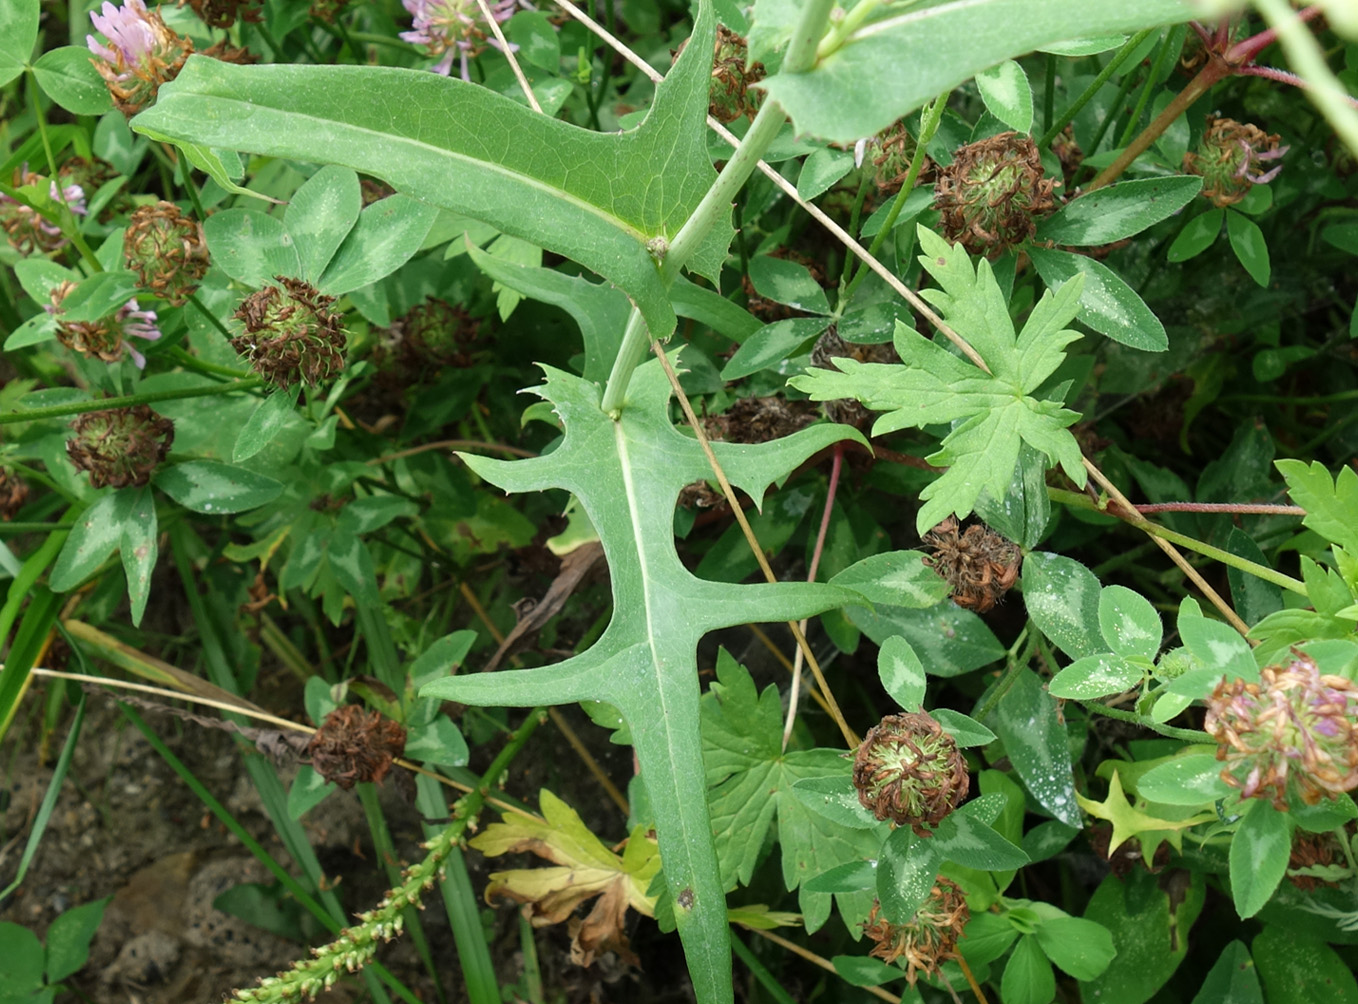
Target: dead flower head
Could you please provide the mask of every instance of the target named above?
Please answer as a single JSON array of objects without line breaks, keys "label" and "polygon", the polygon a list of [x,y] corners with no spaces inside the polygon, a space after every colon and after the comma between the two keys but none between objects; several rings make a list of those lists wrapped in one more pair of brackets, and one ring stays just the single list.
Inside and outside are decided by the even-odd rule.
[{"label": "dead flower head", "polygon": [[96,488],[140,486],[148,483],[154,471],[167,455],[174,439],[174,426],[170,420],[155,413],[148,405],[141,404],[131,407],[88,412],[78,416],[71,425],[74,435],[67,443],[67,455],[77,469],[88,472],[91,485]]},{"label": "dead flower head", "polygon": [[940,876],[928,897],[909,921],[903,924],[892,924],[880,916],[880,904],[875,903],[862,932],[875,943],[869,954],[890,965],[897,964],[906,970],[906,980],[913,987],[921,973],[927,976],[936,976],[944,962],[960,957],[955,946],[970,918],[970,912],[961,889],[951,881]]},{"label": "dead flower head", "polygon": [[198,285],[209,266],[209,258],[201,224],[181,212],[173,203],[160,201],[152,205],[139,206],[131,215],[122,241],[125,265],[137,274],[139,287],[165,299],[175,306],[182,306]]},{"label": "dead flower head", "polygon": [[232,317],[244,323],[244,333],[232,339],[232,348],[247,357],[255,372],[276,386],[286,388],[300,381],[311,387],[343,367],[346,338],[340,315],[328,310],[336,298],[321,294],[307,282],[278,275],[275,280],[282,286],[270,286],[247,297]]},{"label": "dead flower head", "polygon": [[923,559],[925,563],[936,570],[951,586],[953,600],[960,606],[983,613],[993,608],[1017,581],[1023,554],[1018,546],[982,524],[974,524],[960,534],[956,518],[950,516],[923,537],[931,553]]},{"label": "dead flower head", "polygon": [[1037,220],[1055,210],[1053,195],[1055,180],[1045,178],[1040,154],[1032,138],[1009,131],[958,148],[952,163],[939,171],[935,189],[937,207],[942,213],[942,233],[951,242],[959,242],[970,252],[994,258],[1035,235]]},{"label": "dead flower head", "polygon": [[356,783],[370,781],[380,783],[392,766],[393,760],[404,752],[407,731],[398,723],[385,718],[377,711],[368,711],[356,705],[348,705],[330,712],[305,749],[313,769],[325,779],[349,791]]},{"label": "dead flower head", "polygon": [[1358,788],[1358,686],[1344,677],[1320,674],[1315,662],[1294,650],[1294,660],[1286,665],[1264,667],[1259,683],[1221,680],[1209,700],[1204,727],[1219,743],[1217,759],[1226,762],[1220,777],[1248,798],[1269,798],[1277,809],[1286,810],[1288,791],[1295,791],[1307,805]]},{"label": "dead flower head", "polygon": [[931,830],[965,798],[969,788],[969,776],[966,763],[955,741],[931,715],[921,712],[890,715],[868,731],[855,756],[852,776],[861,804],[881,820],[890,820],[899,825],[909,825],[920,837],[931,837]]}]

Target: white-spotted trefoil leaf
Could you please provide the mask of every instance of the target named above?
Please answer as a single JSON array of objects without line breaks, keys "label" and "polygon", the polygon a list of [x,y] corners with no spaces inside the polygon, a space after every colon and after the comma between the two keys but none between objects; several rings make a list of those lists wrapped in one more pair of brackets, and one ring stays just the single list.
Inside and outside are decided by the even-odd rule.
[{"label": "white-spotted trefoil leaf", "polygon": [[974,348],[990,369],[989,373],[898,322],[894,342],[901,364],[861,363],[844,357],[833,360],[840,372],[817,368],[790,381],[817,401],[852,398],[882,413],[873,426],[874,437],[906,428],[945,425],[952,427],[928,462],[948,469],[920,494],[924,503],[916,519],[921,534],[952,513],[962,519],[971,513],[983,491],[1001,499],[1012,480],[1024,441],[1083,487],[1086,478],[1077,441],[1067,428],[1080,417],[1058,401],[1031,396],[1063,362],[1066,346],[1081,336],[1065,326],[1078,311],[1082,283],[1078,277],[1043,295],[1016,336],[1005,298],[985,259],[973,266],[960,244],[951,246],[934,232],[920,226],[921,263],[938,285],[921,292],[956,332]]}]

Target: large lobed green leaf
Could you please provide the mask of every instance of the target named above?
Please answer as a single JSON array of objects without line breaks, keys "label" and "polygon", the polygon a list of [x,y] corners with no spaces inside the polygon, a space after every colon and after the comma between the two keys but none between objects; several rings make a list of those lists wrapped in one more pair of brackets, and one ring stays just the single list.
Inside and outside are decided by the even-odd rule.
[{"label": "large lobed green leaf", "polygon": [[[658,362],[652,361],[635,371],[626,405],[616,422],[601,411],[598,385],[546,366],[546,384],[533,391],[551,402],[566,431],[560,447],[544,457],[508,462],[462,454],[464,462],[485,479],[512,493],[559,488],[575,493],[598,533],[610,567],[614,609],[608,628],[589,651],[558,664],[534,669],[450,677],[424,687],[422,695],[484,706],[527,706],[602,701],[616,707],[628,724],[653,811],[663,868],[698,999],[706,1004],[731,1001],[732,991],[725,899],[709,813],[701,736],[696,646],[708,631],[739,624],[795,619],[857,601],[858,593],[829,584],[797,583],[733,585],[697,579],[682,565],[675,548],[672,522],[678,493],[684,485],[711,473],[698,442],[678,431],[669,418],[670,387]],[[754,445],[712,444],[731,480],[760,505],[768,485],[785,477],[808,456],[842,438],[860,436],[842,426],[819,425],[774,442]]]},{"label": "large lobed green leaf", "polygon": [[898,322],[894,344],[903,364],[865,364],[852,359],[834,359],[841,372],[817,369],[790,381],[817,401],[853,397],[870,408],[887,412],[874,423],[874,436],[905,428],[953,424],[929,463],[950,468],[920,494],[925,503],[916,519],[921,534],[950,514],[963,518],[973,511],[982,492],[1001,499],[1011,483],[1025,441],[1082,486],[1085,479],[1079,448],[1067,427],[1080,417],[1057,402],[1030,396],[1062,363],[1065,346],[1080,336],[1064,326],[1077,311],[1082,284],[1078,276],[1055,293],[1044,293],[1017,338],[1003,295],[986,260],[973,267],[964,250],[920,226],[921,262],[940,285],[922,293],[987,362],[989,374]]},{"label": "large lobed green leaf", "polygon": [[[769,93],[788,111],[798,132],[847,143],[876,133],[932,98],[1000,62],[1061,41],[1186,21],[1199,13],[1185,0],[1139,0],[1135,3],[1091,3],[1086,0],[947,0],[929,5],[902,5],[905,9],[869,22],[851,35],[845,45],[821,60],[810,72],[774,75],[763,82]],[[751,58],[764,59],[789,37],[800,6],[793,0],[759,0],[752,17]]]},{"label": "large lobed green leaf", "polygon": [[[487,222],[501,231],[576,260],[624,289],[642,311],[652,335],[665,338],[674,327],[675,317],[646,241],[659,237],[672,240],[716,177],[704,143],[715,21],[709,5],[702,3],[690,43],[660,86],[647,119],[635,130],[614,134],[594,133],[542,115],[486,88],[427,72],[388,67],[263,65],[241,66],[193,56],[175,81],[160,90],[157,103],[134,119],[134,128],[152,137],[185,144],[344,165],[379,178],[415,199]],[[716,280],[734,232],[727,219],[718,222],[688,264],[694,271]]]},{"label": "large lobed green leaf", "polygon": [[[870,830],[843,825],[810,809],[792,790],[794,783],[805,778],[843,776],[847,767],[841,750],[782,750],[782,705],[776,685],[758,692],[748,672],[723,650],[717,661],[718,680],[703,698],[703,736],[713,827],[725,885],[749,882],[776,817],[784,881],[789,890],[799,889],[799,903],[807,930],[816,931],[829,916],[831,893],[807,890],[805,882],[842,861],[875,857],[882,838]],[[838,892],[840,913],[847,924],[866,919],[872,900],[868,891]]]}]

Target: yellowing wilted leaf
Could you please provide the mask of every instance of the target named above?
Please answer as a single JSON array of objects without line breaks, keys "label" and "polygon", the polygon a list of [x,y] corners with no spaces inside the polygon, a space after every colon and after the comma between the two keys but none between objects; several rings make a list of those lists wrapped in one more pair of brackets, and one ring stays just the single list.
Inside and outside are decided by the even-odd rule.
[{"label": "yellowing wilted leaf", "polygon": [[[655,899],[645,894],[660,865],[656,842],[644,827],[637,827],[626,841],[622,856],[609,849],[587,828],[575,811],[545,788],[540,793],[541,820],[509,814],[468,843],[488,857],[528,851],[556,864],[552,867],[517,869],[493,873],[485,895],[488,902],[503,896],[528,905],[533,926],[544,926],[570,920],[573,962],[587,967],[602,952],[613,951],[628,962],[637,963],[623,932],[627,908],[652,917]],[[598,896],[596,904],[583,920],[572,916],[578,906]]]}]

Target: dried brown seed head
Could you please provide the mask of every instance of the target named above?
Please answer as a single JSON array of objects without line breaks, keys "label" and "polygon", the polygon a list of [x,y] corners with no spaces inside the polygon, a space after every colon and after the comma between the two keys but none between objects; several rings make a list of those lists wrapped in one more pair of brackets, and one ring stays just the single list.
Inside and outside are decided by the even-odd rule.
[{"label": "dried brown seed head", "polygon": [[244,323],[244,333],[232,339],[232,347],[248,358],[254,370],[271,383],[286,388],[300,381],[311,387],[343,367],[346,338],[340,315],[328,310],[336,297],[322,295],[306,281],[277,276],[280,286],[271,286],[248,296],[232,317]]},{"label": "dried brown seed head", "polygon": [[1037,219],[1054,211],[1053,191],[1057,181],[1045,178],[1040,154],[1032,138],[1009,131],[958,148],[953,163],[939,171],[935,187],[936,205],[942,214],[942,233],[951,242],[960,242],[967,251],[994,258],[1035,235]]},{"label": "dried brown seed head", "polygon": [[94,488],[139,486],[147,484],[157,466],[165,459],[173,442],[174,428],[172,421],[157,414],[146,404],[131,407],[88,412],[77,417],[71,427],[75,434],[67,443],[67,455],[77,469],[88,472],[91,484]]},{"label": "dried brown seed head", "polygon": [[881,820],[890,820],[899,825],[908,825],[921,837],[932,836],[930,829],[948,815],[965,797],[969,789],[969,776],[966,763],[955,741],[931,715],[920,712],[889,715],[868,731],[855,756],[852,776],[861,804]]},{"label": "dried brown seed head", "polygon": [[406,731],[400,724],[385,718],[377,711],[369,711],[355,705],[348,705],[332,711],[312,738],[306,749],[314,770],[324,778],[347,790],[360,782],[371,781],[380,783],[390,769],[394,759],[401,756],[405,748]]},{"label": "dried brown seed head", "polygon": [[880,904],[875,903],[862,932],[875,943],[869,954],[889,964],[897,964],[906,970],[907,981],[913,987],[921,974],[930,977],[937,976],[944,962],[960,957],[955,947],[971,915],[961,888],[948,879],[939,877],[928,898],[905,924],[892,924],[880,916]]},{"label": "dried brown seed head", "polygon": [[982,524],[974,524],[959,535],[956,517],[949,517],[925,535],[924,542],[932,552],[924,558],[925,563],[936,570],[951,586],[953,600],[960,606],[983,613],[993,608],[1017,581],[1023,554],[1018,546]]}]

